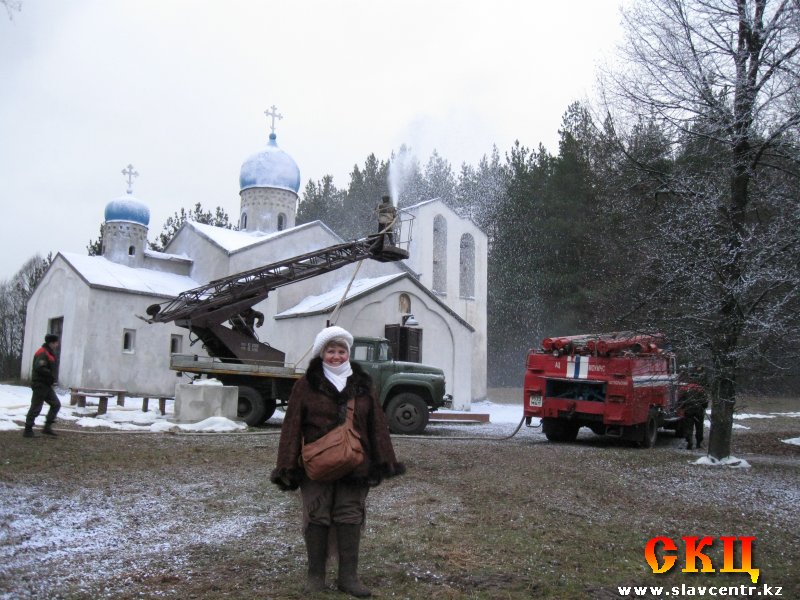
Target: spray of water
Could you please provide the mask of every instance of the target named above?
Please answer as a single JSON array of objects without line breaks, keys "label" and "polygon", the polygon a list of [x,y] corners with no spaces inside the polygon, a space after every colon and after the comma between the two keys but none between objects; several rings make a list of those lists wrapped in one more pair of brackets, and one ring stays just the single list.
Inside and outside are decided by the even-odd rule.
[{"label": "spray of water", "polygon": [[393,205],[398,206],[399,200],[409,178],[413,174],[416,161],[416,159],[410,149],[404,145],[400,149],[390,160],[388,175],[388,186]]}]

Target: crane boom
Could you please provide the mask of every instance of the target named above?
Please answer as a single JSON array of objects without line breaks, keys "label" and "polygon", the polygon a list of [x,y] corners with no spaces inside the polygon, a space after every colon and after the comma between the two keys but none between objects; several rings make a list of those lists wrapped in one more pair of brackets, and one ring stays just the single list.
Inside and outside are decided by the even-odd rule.
[{"label": "crane boom", "polygon": [[210,355],[225,358],[239,359],[243,358],[279,361],[284,359],[283,353],[257,341],[251,327],[224,327],[223,323],[244,315],[256,304],[266,299],[270,292],[280,287],[327,273],[367,258],[383,262],[398,261],[409,257],[408,252],[400,247],[385,244],[381,234],[335,245],[222,278],[183,292],[173,299],[162,303],[150,305],[147,309],[147,323],[162,323],[173,322],[194,332],[203,342]]}]

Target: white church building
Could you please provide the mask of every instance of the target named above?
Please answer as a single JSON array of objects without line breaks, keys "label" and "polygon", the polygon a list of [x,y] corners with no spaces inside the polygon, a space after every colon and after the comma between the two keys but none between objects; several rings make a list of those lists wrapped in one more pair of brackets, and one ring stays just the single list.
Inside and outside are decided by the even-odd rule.
[{"label": "white church building", "polygon": [[[47,332],[61,335],[59,386],[123,389],[133,396],[174,395],[176,384],[182,381],[169,367],[171,353],[206,355],[200,342],[193,343],[188,330],[172,324],[148,324],[142,319],[148,306],[170,300],[185,291],[234,274],[344,242],[321,221],[295,225],[301,174],[294,160],[277,146],[274,130],[265,149],[249,157],[241,166],[239,231],[186,221],[162,253],[147,249],[150,209],[131,194],[131,168],[128,172],[129,192],[106,203],[101,256],[59,252],[29,300],[23,351],[23,379],[29,378],[32,358]],[[413,219],[413,236],[408,246],[409,258],[399,262],[363,261],[323,275],[278,288],[254,308],[266,316],[257,333],[259,339],[286,353],[286,362],[305,367],[311,342],[342,300],[335,323],[357,335],[383,336],[387,325],[399,324],[410,313],[422,331],[421,362],[444,369],[448,393],[453,395],[454,409],[469,409],[471,402],[486,398],[487,362],[487,237],[472,222],[458,216],[440,200],[434,198],[403,210]]]}]

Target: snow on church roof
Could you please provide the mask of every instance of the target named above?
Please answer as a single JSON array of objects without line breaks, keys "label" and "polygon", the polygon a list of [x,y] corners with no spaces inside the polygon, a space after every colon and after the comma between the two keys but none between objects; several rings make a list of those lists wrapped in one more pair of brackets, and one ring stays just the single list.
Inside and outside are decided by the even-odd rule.
[{"label": "snow on church roof", "polygon": [[[347,294],[345,302],[353,300],[394,282],[405,278],[412,282],[442,309],[463,325],[470,331],[474,331],[473,327],[465,320],[420,283],[417,279],[406,272],[402,272],[374,278],[354,280]],[[344,294],[347,284],[345,283],[323,294],[315,296],[309,296],[295,306],[275,315],[274,319],[286,319],[326,313],[334,309]]]},{"label": "snow on church roof", "polygon": [[120,290],[157,296],[173,297],[188,289],[199,287],[199,283],[187,276],[141,268],[133,268],[112,262],[101,256],[92,256],[70,253],[58,253],[91,287],[96,287]]},{"label": "snow on church roof", "polygon": [[[343,296],[347,283],[343,284],[323,294],[315,296],[309,296],[296,305],[276,315],[275,319],[289,318],[325,312],[335,307]],[[407,276],[407,273],[397,273],[374,278],[354,280],[347,294],[346,300],[351,300],[367,293],[372,290]]]},{"label": "snow on church roof", "polygon": [[316,221],[280,231],[267,234],[255,231],[242,231],[227,229],[210,225],[203,224],[187,220],[186,224],[192,227],[203,236],[229,253],[233,253],[254,245],[312,226],[320,223]]}]

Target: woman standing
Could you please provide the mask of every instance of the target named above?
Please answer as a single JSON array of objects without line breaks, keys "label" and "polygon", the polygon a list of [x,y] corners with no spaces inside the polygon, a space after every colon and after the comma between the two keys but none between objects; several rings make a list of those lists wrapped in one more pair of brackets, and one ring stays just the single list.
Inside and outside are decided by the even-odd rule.
[{"label": "woman standing", "polygon": [[[338,589],[358,597],[369,597],[372,593],[358,580],[357,571],[361,532],[365,522],[366,499],[369,488],[378,485],[384,478],[403,474],[406,468],[396,459],[384,413],[378,401],[370,376],[358,365],[350,362],[349,357],[353,341],[352,335],[339,326],[325,328],[316,336],[312,350],[313,357],[306,373],[295,385],[289,400],[281,433],[276,467],[269,478],[284,491],[300,488],[303,507],[303,528],[308,557],[308,578],[305,592],[315,592],[324,590],[329,531],[334,528],[338,548],[339,562]],[[301,461],[302,446],[313,442],[346,421],[349,400],[355,400],[353,424],[361,439],[365,459],[354,471],[333,482],[314,481],[307,476]]]}]

